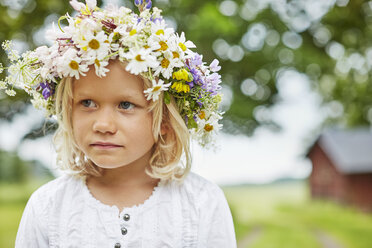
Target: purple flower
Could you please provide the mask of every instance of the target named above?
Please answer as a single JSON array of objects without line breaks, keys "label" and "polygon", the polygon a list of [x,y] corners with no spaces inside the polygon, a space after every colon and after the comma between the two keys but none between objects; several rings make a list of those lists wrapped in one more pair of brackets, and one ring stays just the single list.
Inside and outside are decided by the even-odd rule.
[{"label": "purple flower", "polygon": [[218,65],[219,63],[220,62],[216,59],[214,59],[210,65],[210,69],[211,71],[216,72],[220,70],[221,68],[222,67]]},{"label": "purple flower", "polygon": [[202,63],[202,56],[196,53],[195,54],[195,55],[192,59],[191,57],[190,63],[190,67],[193,67],[202,65],[203,61]]},{"label": "purple flower", "polygon": [[194,81],[190,81],[192,82],[187,82],[187,83],[190,87],[191,88],[195,87],[194,86]]},{"label": "purple flower", "polygon": [[146,5],[146,9],[151,9],[152,5],[152,4],[151,0],[146,0],[147,4]]},{"label": "purple flower", "polygon": [[142,5],[143,1],[144,0],[135,0],[134,2],[136,6]]},{"label": "purple flower", "polygon": [[221,86],[219,85],[221,82],[221,77],[218,73],[214,73],[206,77],[207,82],[206,85],[206,90],[212,94],[212,95],[216,95],[217,93],[221,88]]},{"label": "purple flower", "polygon": [[160,22],[164,19],[160,17],[156,18],[151,17],[150,19],[153,23]]},{"label": "purple flower", "polygon": [[42,94],[45,100],[49,98],[51,96],[51,92],[50,89],[46,88],[42,91]]},{"label": "purple flower", "polygon": [[52,92],[50,86],[47,82],[43,83],[40,83],[40,87],[44,90],[42,90],[42,94],[45,100],[49,98],[52,94]]},{"label": "purple flower", "polygon": [[203,83],[202,74],[199,70],[195,68],[191,68],[190,71],[193,77],[193,86],[194,84],[201,85],[202,87]]}]

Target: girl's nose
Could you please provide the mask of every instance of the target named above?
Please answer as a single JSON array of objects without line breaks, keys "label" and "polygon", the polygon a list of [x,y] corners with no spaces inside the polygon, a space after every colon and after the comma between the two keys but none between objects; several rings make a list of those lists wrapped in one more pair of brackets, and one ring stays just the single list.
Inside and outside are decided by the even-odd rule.
[{"label": "girl's nose", "polygon": [[111,111],[107,109],[101,109],[103,110],[99,111],[95,118],[93,126],[93,131],[103,133],[110,133],[112,134],[116,133],[117,129],[115,122],[115,120],[114,113]]}]

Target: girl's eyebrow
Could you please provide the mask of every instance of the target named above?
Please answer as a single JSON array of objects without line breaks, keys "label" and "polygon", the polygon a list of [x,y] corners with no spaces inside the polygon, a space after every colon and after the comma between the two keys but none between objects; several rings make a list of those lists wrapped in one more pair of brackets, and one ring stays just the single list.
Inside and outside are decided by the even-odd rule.
[{"label": "girl's eyebrow", "polygon": [[[138,100],[145,99],[144,95],[142,95],[135,93],[128,93],[124,94],[120,94],[116,95],[113,97],[112,98],[122,99],[131,100]],[[77,93],[75,98],[82,99],[86,99],[95,98],[95,94],[91,94],[84,92],[80,93]]]}]

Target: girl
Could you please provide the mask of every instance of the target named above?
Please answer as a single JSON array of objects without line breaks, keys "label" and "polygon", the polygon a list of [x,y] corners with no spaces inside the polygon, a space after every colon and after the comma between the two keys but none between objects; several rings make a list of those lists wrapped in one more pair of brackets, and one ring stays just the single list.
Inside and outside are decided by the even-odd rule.
[{"label": "girl", "polygon": [[47,34],[55,41],[52,47],[41,47],[18,58],[7,42],[3,46],[14,63],[8,68],[9,74],[3,86],[8,94],[14,95],[13,89],[6,88],[14,85],[26,90],[33,98],[34,107],[46,109],[48,115],[56,117],[59,125],[54,138],[59,164],[67,173],[43,186],[33,193],[24,211],[16,239],[16,247],[222,247],[236,247],[233,223],[230,211],[222,190],[216,185],[189,171],[191,164],[189,145],[190,134],[203,145],[211,144],[211,137],[220,126],[217,122],[221,117],[217,110],[220,101],[218,64],[215,60],[209,67],[202,62],[200,56],[189,50],[195,45],[166,26],[157,8],[150,12],[151,1],[135,1],[141,12],[138,16],[128,9],[109,7],[103,10],[97,8],[95,1],[88,1],[85,5],[74,0],[70,3],[79,12],[76,17],[64,16],[70,24],[61,31],[52,31]]}]

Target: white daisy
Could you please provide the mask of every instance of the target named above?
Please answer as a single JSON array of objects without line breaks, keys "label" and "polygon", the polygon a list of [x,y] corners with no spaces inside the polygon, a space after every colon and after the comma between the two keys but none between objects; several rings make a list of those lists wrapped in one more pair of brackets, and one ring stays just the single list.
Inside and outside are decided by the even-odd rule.
[{"label": "white daisy", "polygon": [[174,35],[173,35],[168,43],[169,45],[169,49],[172,54],[172,58],[174,62],[175,63],[179,64],[183,64],[185,59],[185,53],[180,47],[177,43],[177,40]]},{"label": "white daisy", "polygon": [[182,50],[183,51],[188,54],[190,52],[192,52],[188,49],[190,48],[194,48],[196,47],[194,43],[191,41],[186,41],[185,35],[183,31],[181,34],[181,36],[178,36],[178,34],[175,35],[177,35],[177,39],[176,40],[178,45]]},{"label": "white daisy", "polygon": [[157,20],[154,22],[152,22],[151,29],[151,33],[155,35],[159,36],[163,35],[168,37],[175,32],[173,28],[166,28],[166,24],[164,20],[163,19],[161,20]]},{"label": "white daisy", "polygon": [[163,54],[163,56],[158,58],[160,64],[161,65],[153,69],[155,69],[154,75],[156,76],[160,74],[160,73],[165,77],[163,78],[169,79],[172,75],[174,66],[175,67],[181,67],[183,64],[178,61],[180,60],[175,60],[171,51],[165,51]]},{"label": "white daisy", "polygon": [[89,66],[90,64],[94,64],[96,75],[99,77],[105,77],[107,72],[109,71],[109,69],[105,67],[110,63],[106,60],[100,60],[96,58],[92,57],[88,62]]},{"label": "white daisy", "polygon": [[148,43],[148,45],[156,56],[160,56],[161,55],[167,51],[169,51],[170,43],[169,45],[170,38],[171,37],[164,34],[160,35],[152,34],[148,39],[147,45]]},{"label": "white daisy", "polygon": [[82,61],[80,57],[78,57],[77,52],[76,50],[71,48],[66,51],[61,57],[57,58],[56,64],[57,68],[57,72],[63,76],[61,77],[74,77],[79,80],[80,74],[84,76],[85,76],[85,71],[86,73],[89,69],[86,64],[82,64],[81,61]]},{"label": "white daisy", "polygon": [[151,87],[144,91],[145,95],[146,97],[147,95],[147,100],[153,99],[151,100],[156,101],[157,101],[162,91],[167,91],[169,86],[172,84],[170,83],[166,84],[165,85],[163,80],[159,79],[156,83],[156,80],[152,80],[152,87]]},{"label": "white daisy", "polygon": [[222,127],[222,124],[217,123],[221,119],[222,119],[221,115],[213,111],[212,112],[207,110],[202,110],[196,117],[198,127],[193,129],[191,133],[193,137],[197,140],[198,140],[200,145],[204,146],[209,143],[213,143],[213,141],[219,131]]},{"label": "white daisy", "polygon": [[143,28],[145,27],[143,22],[138,22],[138,24],[137,21],[133,24],[128,24],[121,27],[118,31],[121,35],[120,41],[123,46],[132,47],[141,47],[145,45],[145,40],[146,38],[144,32],[142,32]]},{"label": "white daisy", "polygon": [[159,62],[157,61],[155,57],[150,54],[151,51],[149,49],[145,49],[141,48],[142,49],[132,49],[127,53],[125,53],[123,49],[119,50],[119,53],[120,57],[127,59],[129,62],[126,68],[126,70],[132,73],[133,74],[137,75],[140,73],[148,71],[148,68],[155,68],[159,66]]},{"label": "white daisy", "polygon": [[87,53],[86,56],[99,58],[98,59],[100,60],[107,56],[109,52],[110,46],[110,42],[109,44],[108,38],[105,34],[104,31],[102,31],[95,35],[93,33],[89,32],[83,36],[85,39],[80,41],[78,45],[78,47],[82,49],[82,54]]}]

